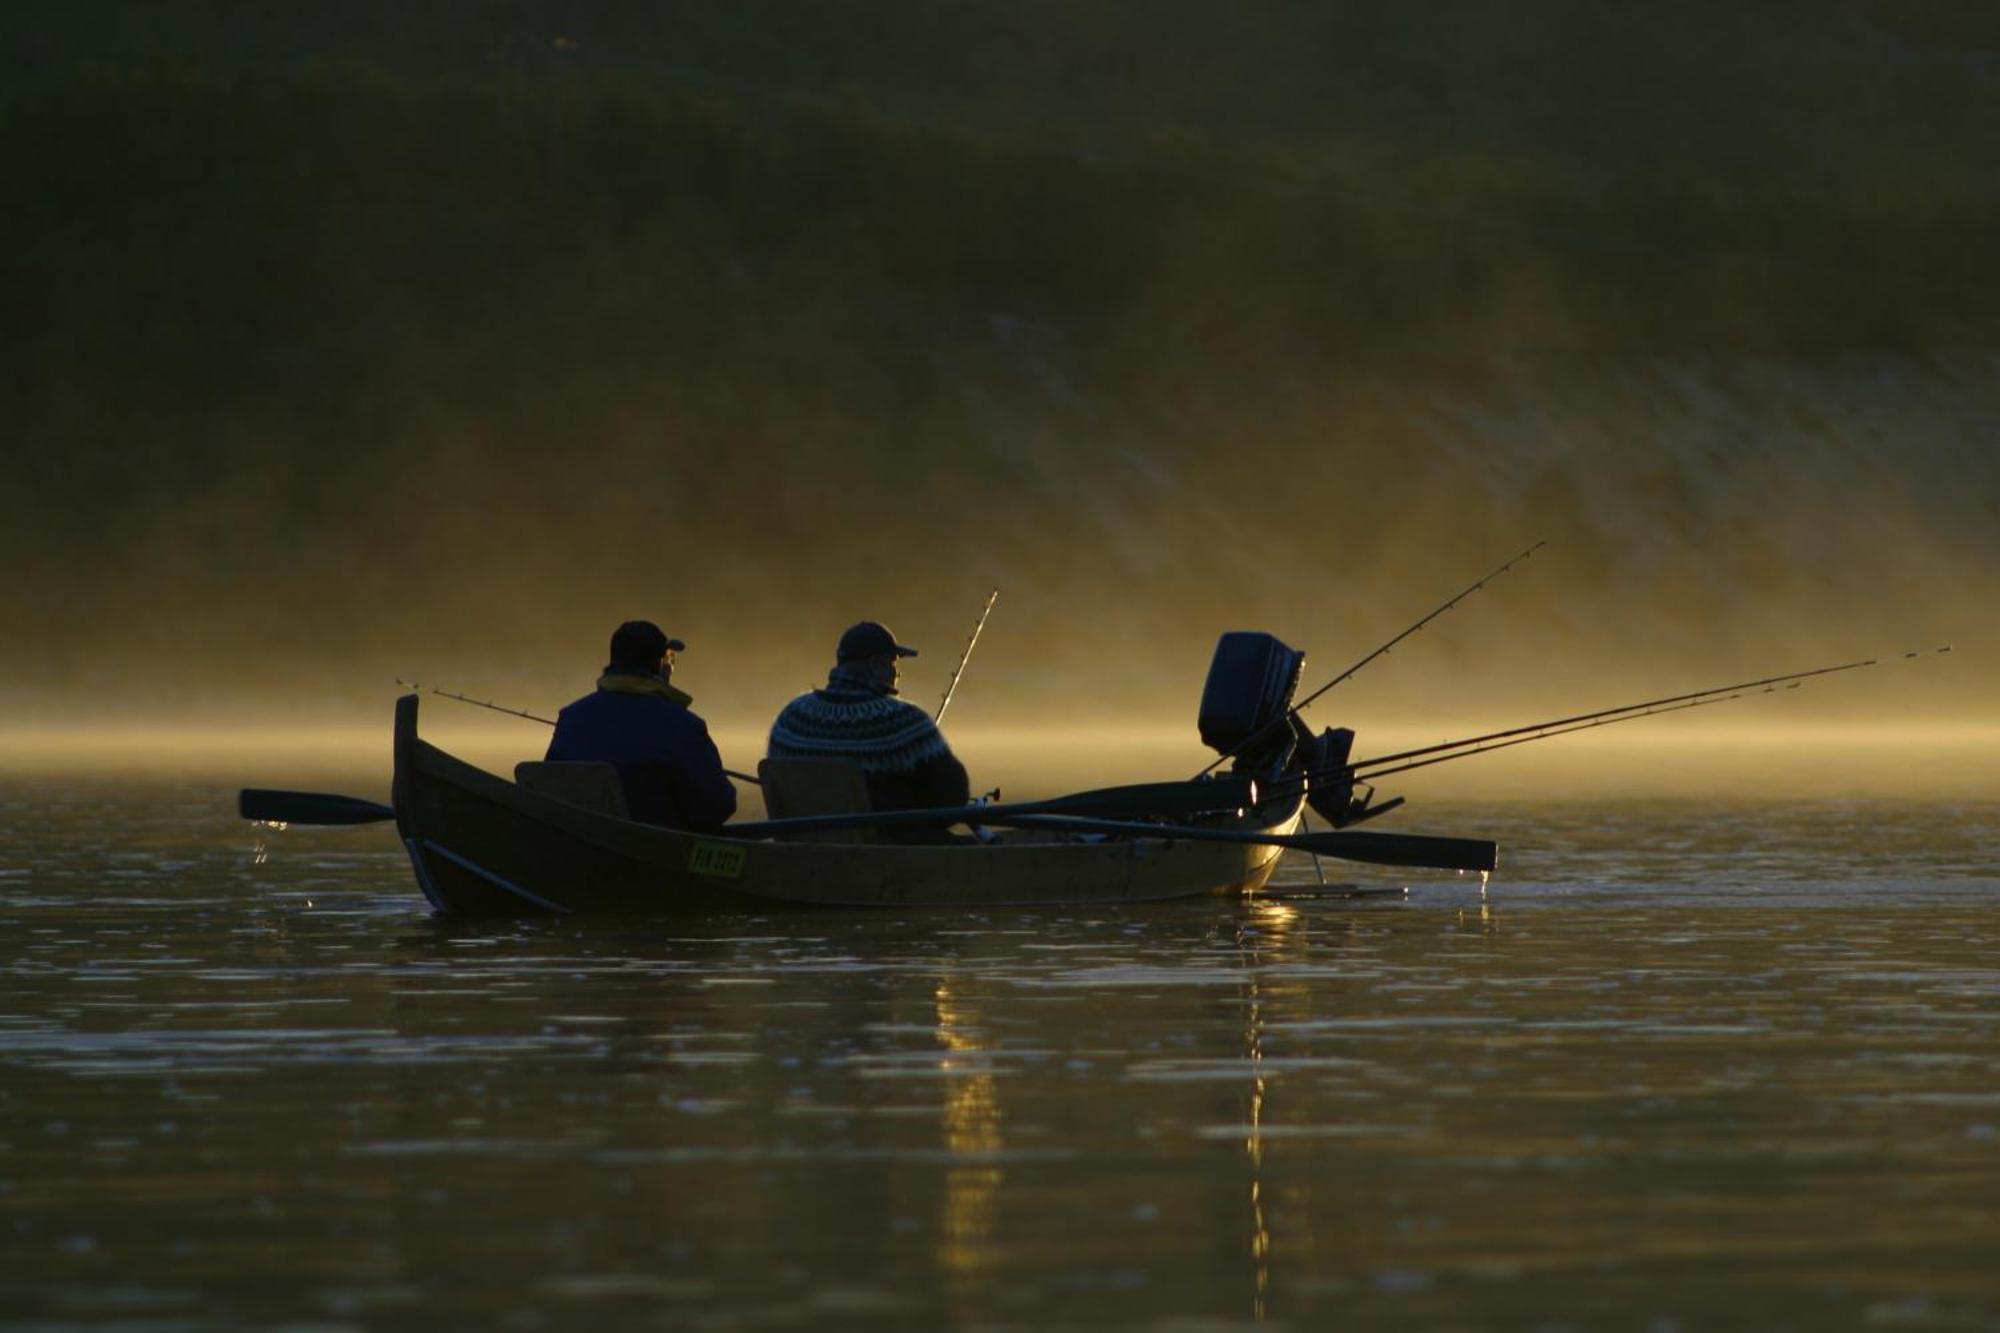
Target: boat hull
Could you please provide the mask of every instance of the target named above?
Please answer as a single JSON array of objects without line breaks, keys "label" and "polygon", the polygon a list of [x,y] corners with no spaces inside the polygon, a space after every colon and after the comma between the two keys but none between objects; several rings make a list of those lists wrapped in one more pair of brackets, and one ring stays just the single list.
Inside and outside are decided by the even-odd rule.
[{"label": "boat hull", "polygon": [[[397,824],[425,897],[439,914],[470,916],[593,913],[704,913],[802,907],[853,908],[1109,905],[1251,891],[1266,883],[1281,853],[1278,848],[1166,838],[1087,842],[1058,840],[927,846],[762,841],[703,836],[621,820],[539,795],[455,758],[417,736],[417,698],[406,695],[397,705],[394,802]],[[1298,827],[1300,800],[1296,797],[1222,827],[1286,833]]]}]

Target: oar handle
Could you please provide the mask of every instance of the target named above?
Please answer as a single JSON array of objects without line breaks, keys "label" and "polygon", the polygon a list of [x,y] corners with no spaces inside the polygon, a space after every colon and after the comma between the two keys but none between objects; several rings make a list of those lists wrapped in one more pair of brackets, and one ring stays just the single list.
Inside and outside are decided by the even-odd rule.
[{"label": "oar handle", "polygon": [[239,794],[239,813],[242,818],[259,822],[307,825],[351,825],[379,822],[396,818],[393,807],[360,798],[334,794],[262,789],[242,789]]}]

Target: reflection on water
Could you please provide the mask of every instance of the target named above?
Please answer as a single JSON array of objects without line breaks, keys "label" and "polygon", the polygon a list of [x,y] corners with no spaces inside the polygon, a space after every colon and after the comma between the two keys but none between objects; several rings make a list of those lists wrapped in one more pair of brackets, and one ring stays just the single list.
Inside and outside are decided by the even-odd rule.
[{"label": "reflection on water", "polygon": [[[1248,1101],[1247,1132],[1243,1141],[1250,1168],[1249,1197],[1252,1226],[1250,1252],[1255,1267],[1253,1317],[1260,1322],[1264,1321],[1270,1276],[1271,1238],[1263,1203],[1264,1106],[1269,1086],[1263,1064],[1266,1020],[1264,975],[1268,964],[1280,958],[1291,927],[1298,921],[1298,910],[1279,901],[1257,900],[1249,903],[1238,936],[1244,962],[1245,1019],[1244,1044],[1252,1072]],[[1316,883],[1324,884],[1324,875],[1317,858],[1313,858]]]},{"label": "reflection on water", "polygon": [[1991,1255],[2000,1249],[2000,879],[1995,807],[1471,806],[1427,813],[1423,827],[1503,838],[1502,870],[1482,897],[1478,880],[1333,866],[1334,878],[1411,893],[1355,897],[1298,863],[1268,897],[1089,912],[811,914],[693,920],[439,924],[428,919],[385,830],[253,830],[230,819],[228,792],[165,786],[0,790],[7,830],[0,866],[0,1327],[661,1327],[1604,1328],[2000,1327]]},{"label": "reflection on water", "polygon": [[996,1159],[1002,1145],[996,1079],[984,1057],[983,1036],[972,1015],[955,999],[949,979],[939,981],[936,988],[937,1039],[948,1054],[938,1063],[944,1078],[943,1124],[946,1149],[954,1164],[947,1171],[940,1257],[948,1272],[960,1279],[979,1273],[990,1260],[993,1202],[1004,1175]]}]

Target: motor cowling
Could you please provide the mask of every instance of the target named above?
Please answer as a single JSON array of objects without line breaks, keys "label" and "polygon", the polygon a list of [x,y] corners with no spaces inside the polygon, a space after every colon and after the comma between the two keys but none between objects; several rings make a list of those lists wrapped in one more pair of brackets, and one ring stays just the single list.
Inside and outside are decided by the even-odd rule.
[{"label": "motor cowling", "polygon": [[1238,771],[1263,771],[1284,765],[1296,740],[1291,725],[1279,725],[1289,711],[1298,686],[1305,654],[1265,632],[1234,631],[1221,634],[1215,649],[1201,699],[1198,724],[1202,742],[1222,754],[1236,754]]}]

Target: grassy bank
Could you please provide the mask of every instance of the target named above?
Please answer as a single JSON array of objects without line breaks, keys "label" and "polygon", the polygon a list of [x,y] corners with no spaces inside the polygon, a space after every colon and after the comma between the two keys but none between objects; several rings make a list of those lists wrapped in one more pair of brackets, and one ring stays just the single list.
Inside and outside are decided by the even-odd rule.
[{"label": "grassy bank", "polygon": [[[0,591],[10,638],[41,645],[40,679],[90,675],[131,631],[159,660],[308,659],[327,643],[598,617],[598,603],[695,597],[721,614],[868,584],[926,604],[1020,567],[1091,598],[1137,583],[1221,598],[1216,551],[1230,551],[1228,583],[1296,553],[1397,545],[1397,515],[1434,511],[1449,458],[1406,452],[1404,469],[1317,458],[1332,425],[1404,416],[1434,385],[1475,386],[1513,359],[1615,368],[1688,358],[1834,359],[1993,343],[1995,182],[1966,148],[1991,81],[1946,76],[1986,41],[1937,3],[1884,22],[1872,7],[1763,7],[1753,16],[1630,5],[1619,20],[1554,0],[1507,21],[1478,7],[1166,8],[1145,25],[1115,7],[873,11],[875,38],[841,5],[760,30],[758,13],[605,7],[576,27],[524,6],[440,10],[409,31],[363,4],[336,34],[202,6],[116,7],[100,41],[56,22],[44,58],[7,65],[0,139],[12,186],[0,200],[0,393],[12,479],[0,495],[0,556],[50,572]],[[1344,536],[1262,513],[1280,476],[1337,485]],[[1157,591],[1110,615],[1155,619]],[[1423,535],[1456,562],[1454,523]]]}]

